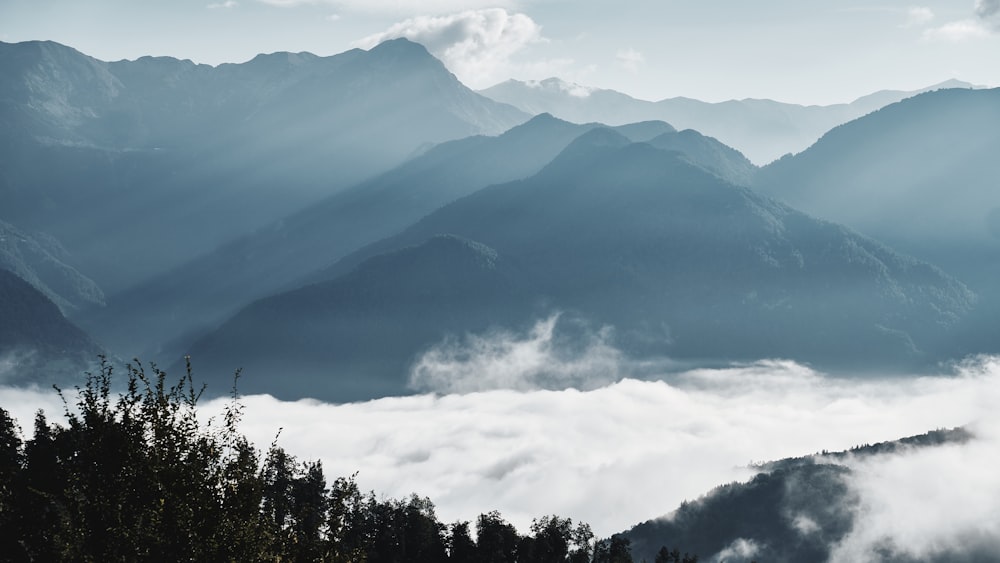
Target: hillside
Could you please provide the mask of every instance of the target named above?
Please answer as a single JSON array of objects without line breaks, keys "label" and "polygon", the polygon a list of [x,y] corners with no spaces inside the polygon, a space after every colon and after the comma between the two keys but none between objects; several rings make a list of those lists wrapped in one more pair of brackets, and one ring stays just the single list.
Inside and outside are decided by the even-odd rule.
[{"label": "hillside", "polygon": [[561,118],[580,123],[594,121],[613,125],[651,119],[664,120],[681,129],[693,129],[738,149],[759,165],[767,164],[786,154],[802,152],[830,129],[890,104],[923,92],[947,88],[973,88],[971,84],[952,80],[917,91],[880,91],[847,103],[824,106],[806,106],[763,99],[745,99],[711,103],[689,98],[677,97],[654,101],[639,100],[617,91],[583,86],[566,82],[557,78],[550,78],[545,80],[526,82],[510,80],[480,91],[495,100],[513,105],[531,114],[547,112]]},{"label": "hillside", "polygon": [[47,385],[78,380],[80,373],[94,364],[102,350],[93,340],[64,317],[57,306],[42,293],[10,271],[0,268],[0,383],[7,385],[23,385],[30,384]]}]

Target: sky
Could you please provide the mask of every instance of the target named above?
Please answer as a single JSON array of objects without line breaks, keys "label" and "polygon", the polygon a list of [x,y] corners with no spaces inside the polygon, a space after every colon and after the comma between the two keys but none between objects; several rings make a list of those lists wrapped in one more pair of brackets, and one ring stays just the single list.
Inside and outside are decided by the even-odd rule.
[{"label": "sky", "polygon": [[622,3],[608,0],[119,0],[0,0],[0,40],[7,42],[42,39],[58,41],[102,60],[134,59],[144,55],[174,56],[208,64],[247,61],[260,52],[307,51],[326,56],[357,47],[368,48],[381,39],[404,36],[423,43],[465,83],[478,90],[509,79],[538,80],[554,76],[587,86],[614,89],[648,101],[683,95],[711,102],[751,97],[805,104],[841,103],[881,89],[914,90],[953,78],[985,86],[1000,86],[1000,0],[869,1],[737,0],[639,0]]}]

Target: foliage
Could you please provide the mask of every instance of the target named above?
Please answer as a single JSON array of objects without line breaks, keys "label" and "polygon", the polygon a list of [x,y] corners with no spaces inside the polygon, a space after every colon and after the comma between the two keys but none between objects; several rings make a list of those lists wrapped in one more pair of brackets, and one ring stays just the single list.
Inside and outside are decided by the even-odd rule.
[{"label": "foliage", "polygon": [[113,365],[103,359],[99,372],[88,375],[72,406],[63,395],[65,424],[51,423],[40,410],[35,418],[33,438],[24,441],[17,423],[0,407],[0,561],[221,561],[419,563],[454,562],[468,563],[631,562],[627,541],[619,537],[596,542],[589,525],[553,515],[534,520],[528,535],[522,535],[495,510],[478,516],[473,535],[468,521],[443,526],[430,499],[414,495],[406,499],[386,499],[359,490],[354,476],[338,478],[328,485],[319,461],[301,462],[273,443],[263,455],[238,430],[242,409],[235,390],[220,423],[198,421],[196,407],[201,394],[193,382],[190,366],[177,383],[169,384],[166,373],[151,365],[148,371],[139,361],[127,366],[124,392],[112,393]]}]

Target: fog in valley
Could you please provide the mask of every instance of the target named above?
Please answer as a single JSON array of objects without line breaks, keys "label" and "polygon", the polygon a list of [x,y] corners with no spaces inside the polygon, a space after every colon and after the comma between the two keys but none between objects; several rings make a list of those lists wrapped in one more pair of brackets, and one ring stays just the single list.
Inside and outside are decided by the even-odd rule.
[{"label": "fog in valley", "polygon": [[[750,479],[757,470],[754,463],[857,446],[921,433],[929,429],[966,426],[975,436],[966,443],[903,450],[887,456],[841,460],[851,470],[846,483],[859,500],[848,507],[854,519],[853,530],[833,547],[834,560],[864,561],[879,546],[904,546],[902,553],[918,559],[976,543],[1000,549],[996,500],[1000,487],[992,470],[1000,460],[1000,422],[994,408],[1000,398],[1000,358],[980,357],[942,370],[941,375],[891,379],[831,377],[794,362],[775,360],[724,368],[675,371],[676,365],[633,365],[596,336],[576,359],[562,355],[552,340],[551,320],[544,320],[528,334],[500,334],[447,344],[426,354],[413,369],[411,382],[425,393],[342,405],[307,399],[287,403],[262,394],[239,398],[246,412],[241,428],[259,448],[274,441],[301,459],[320,459],[328,476],[356,475],[361,486],[387,496],[426,495],[433,499],[442,522],[474,519],[477,514],[494,508],[524,531],[538,515],[557,514],[589,522],[599,536],[606,536],[699,498],[719,484]],[[0,400],[28,430],[35,410],[41,407],[55,420],[64,408],[54,391],[4,387]],[[227,400],[215,399],[200,405],[203,416],[219,419]],[[547,389],[556,378],[569,389]],[[657,379],[656,369],[672,370]],[[627,377],[641,370],[642,380]]]}]

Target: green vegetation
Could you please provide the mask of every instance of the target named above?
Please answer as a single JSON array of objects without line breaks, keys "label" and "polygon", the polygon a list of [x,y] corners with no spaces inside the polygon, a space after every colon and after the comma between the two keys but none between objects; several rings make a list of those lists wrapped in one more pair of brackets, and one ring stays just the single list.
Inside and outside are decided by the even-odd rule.
[{"label": "green vegetation", "polygon": [[[552,515],[536,519],[524,536],[496,512],[483,513],[472,523],[442,524],[436,517],[433,504],[428,498],[386,499],[360,491],[353,476],[327,483],[320,462],[301,462],[273,443],[264,454],[237,431],[242,411],[235,392],[220,421],[199,422],[196,407],[201,393],[194,386],[190,368],[175,384],[168,383],[166,372],[137,363],[127,366],[124,392],[113,393],[111,363],[103,362],[98,374],[89,373],[74,406],[65,399],[65,425],[51,423],[41,411],[35,416],[33,438],[23,441],[19,427],[6,410],[0,407],[0,561],[264,561],[534,563],[631,563],[629,541],[622,536],[596,541],[589,525]],[[665,550],[656,561],[693,563],[697,558]]]}]

